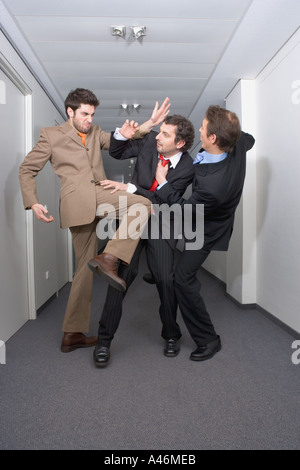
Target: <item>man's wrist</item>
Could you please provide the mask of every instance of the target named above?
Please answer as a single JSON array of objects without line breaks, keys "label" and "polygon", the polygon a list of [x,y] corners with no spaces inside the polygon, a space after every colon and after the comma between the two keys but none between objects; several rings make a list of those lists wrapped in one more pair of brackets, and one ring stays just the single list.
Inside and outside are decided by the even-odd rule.
[{"label": "man's wrist", "polygon": [[116,128],[115,132],[114,132],[113,136],[116,140],[127,141],[128,139],[121,134],[120,130],[121,130],[120,128]]},{"label": "man's wrist", "polygon": [[132,194],[136,192],[137,191],[137,187],[133,184],[132,183],[128,183],[127,186],[128,186],[127,188],[127,192],[131,193]]},{"label": "man's wrist", "polygon": [[145,135],[149,134],[151,130],[155,127],[150,124],[150,121],[147,121],[143,123],[139,126],[139,133],[140,137],[144,137]]},{"label": "man's wrist", "polygon": [[157,186],[157,190],[159,190],[169,182],[166,180],[165,181]]}]

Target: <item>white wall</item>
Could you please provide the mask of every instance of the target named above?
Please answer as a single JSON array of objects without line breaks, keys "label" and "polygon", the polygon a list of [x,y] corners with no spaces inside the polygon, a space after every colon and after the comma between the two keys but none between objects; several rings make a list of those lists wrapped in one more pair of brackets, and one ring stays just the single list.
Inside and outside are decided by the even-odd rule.
[{"label": "white wall", "polygon": [[[3,342],[8,338],[28,320],[29,312],[27,267],[26,250],[26,237],[25,212],[20,197],[20,191],[18,179],[18,169],[25,151],[25,115],[26,99],[23,91],[3,71],[6,67],[1,56],[0,71],[0,137],[1,141],[0,160],[1,169],[0,176],[0,297],[0,337]],[[12,136],[12,121],[13,123],[13,139]],[[14,294],[17,287],[17,295]]]},{"label": "white wall", "polygon": [[[242,197],[236,212],[235,217],[234,228],[227,255],[226,277],[227,287],[227,292],[242,304],[251,304],[256,303],[256,145],[252,149],[247,152],[246,161],[246,174]],[[255,81],[251,80],[241,80],[226,99],[226,107],[235,112],[239,117],[242,129],[256,138],[256,134],[255,123],[256,119],[255,88]]]},{"label": "white wall", "polygon": [[[32,248],[33,262],[31,266],[31,252],[28,253],[29,272],[28,301],[30,305],[29,312],[29,318],[34,318],[38,308],[64,285],[69,280],[68,261],[68,231],[62,231],[59,227],[58,202],[58,188],[57,179],[49,165],[37,177],[39,199],[48,205],[55,218],[55,224],[43,224],[37,221],[33,221],[33,217],[27,212],[22,223],[27,225],[19,228],[29,235],[28,240],[28,246]],[[27,105],[25,135],[26,133],[26,146],[23,157],[18,157],[19,164],[38,138],[41,127],[54,125],[58,123],[62,123],[64,119],[30,72],[4,35],[0,31],[0,41],[1,59],[6,62],[14,75],[25,83],[28,95],[26,99]],[[9,281],[14,287],[14,295],[18,296],[18,288],[15,277],[13,275]],[[0,269],[0,278],[7,277],[7,270],[2,263]],[[46,269],[50,271],[50,278],[46,280],[45,273]],[[21,194],[19,190],[16,196],[21,204]],[[18,167],[14,178],[18,178]],[[14,201],[11,201],[12,211]],[[0,339],[7,341],[8,337]],[[11,122],[11,129],[15,123]],[[1,316],[6,313],[1,311]],[[10,336],[15,332],[11,331]]]},{"label": "white wall", "polygon": [[257,142],[256,147],[257,157],[257,304],[300,333],[300,176],[300,29],[297,32],[263,71],[257,79]]}]

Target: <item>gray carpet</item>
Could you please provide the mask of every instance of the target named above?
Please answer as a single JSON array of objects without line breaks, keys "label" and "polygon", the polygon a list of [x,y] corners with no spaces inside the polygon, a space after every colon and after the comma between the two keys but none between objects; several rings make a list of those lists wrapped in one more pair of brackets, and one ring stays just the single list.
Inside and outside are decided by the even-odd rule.
[{"label": "gray carpet", "polygon": [[[160,336],[159,305],[155,287],[142,282],[142,274],[147,271],[143,258],[139,275],[124,302],[124,316],[111,348],[111,361],[106,369],[95,369],[92,358],[93,348],[79,350],[66,354],[60,352],[61,326],[70,286],[65,286],[59,294],[42,309],[36,321],[30,321],[6,343],[6,365],[0,365],[0,449],[13,450],[190,450],[297,450],[300,446],[300,365],[294,365],[291,359],[294,336],[255,309],[249,310],[241,309],[226,296],[223,285],[203,270],[199,273],[203,286],[203,294],[217,331],[222,338],[223,348],[213,359],[200,363],[189,361],[189,354],[195,348],[179,315],[183,333],[180,356],[173,358],[163,357],[163,341]],[[95,276],[91,333],[96,334],[99,314],[105,299],[106,283],[102,278]]]}]

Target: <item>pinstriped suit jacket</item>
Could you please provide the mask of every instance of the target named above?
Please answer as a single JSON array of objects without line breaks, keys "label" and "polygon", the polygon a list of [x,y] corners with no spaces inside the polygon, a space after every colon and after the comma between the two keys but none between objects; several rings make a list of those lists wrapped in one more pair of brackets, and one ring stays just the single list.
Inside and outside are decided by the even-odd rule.
[{"label": "pinstriped suit jacket", "polygon": [[[158,161],[158,155],[156,137],[158,132],[152,131],[149,134],[138,140],[130,141],[115,140],[112,136],[109,151],[110,155],[115,158],[121,160],[128,159],[136,157],[136,161],[134,171],[131,182],[137,187],[136,195],[141,195],[151,200],[153,204],[161,204],[160,200],[157,196],[157,191],[152,192],[148,190],[151,187],[155,174]],[[180,160],[174,169],[170,168],[167,173],[167,177],[170,187],[175,191],[182,196],[193,180],[194,176],[194,170],[193,161],[188,152],[184,152]],[[175,249],[176,240],[172,239],[167,240]]]},{"label": "pinstriped suit jacket", "polygon": [[[151,131],[149,134],[138,140],[130,141],[123,141],[117,140],[112,137],[109,149],[109,152],[112,157],[121,160],[128,159],[136,157],[135,167],[131,182],[138,188],[136,194],[146,197],[156,204],[160,203],[156,192],[149,191],[154,178],[158,161],[157,143],[156,140],[157,132]],[[192,182],[194,175],[194,169],[192,159],[188,152],[184,152],[180,160],[175,169],[169,169],[167,178],[173,189],[177,191],[182,195],[185,191],[188,185]]]}]

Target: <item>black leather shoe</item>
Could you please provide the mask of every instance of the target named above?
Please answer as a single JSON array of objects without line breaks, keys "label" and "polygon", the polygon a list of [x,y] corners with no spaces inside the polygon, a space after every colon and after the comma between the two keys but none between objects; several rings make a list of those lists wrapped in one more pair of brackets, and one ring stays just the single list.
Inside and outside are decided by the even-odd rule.
[{"label": "black leather shoe", "polygon": [[221,350],[221,341],[219,335],[217,339],[212,341],[206,345],[200,346],[194,351],[190,354],[190,359],[194,361],[202,361],[207,360],[211,358],[218,352]]},{"label": "black leather shoe", "polygon": [[179,354],[180,350],[180,344],[178,339],[174,338],[171,339],[167,340],[166,341],[164,351],[164,355],[168,357],[175,357]]},{"label": "black leather shoe", "polygon": [[95,348],[93,355],[95,365],[97,366],[95,367],[105,367],[107,364],[110,358],[110,348],[106,346],[97,345]]},{"label": "black leather shoe", "polygon": [[154,278],[151,273],[147,273],[143,276],[143,280],[148,283],[151,284],[155,284],[155,282]]}]

